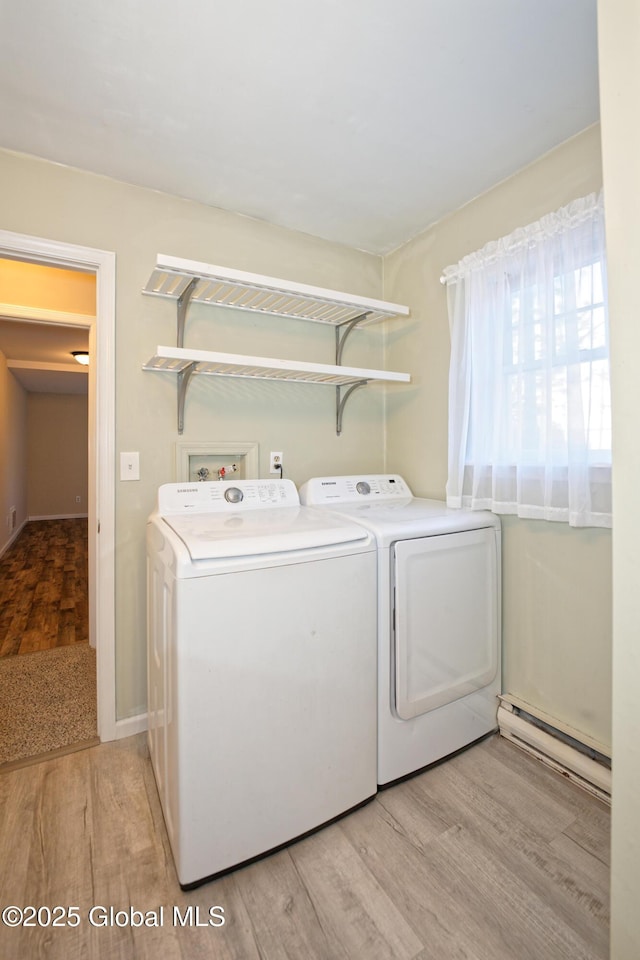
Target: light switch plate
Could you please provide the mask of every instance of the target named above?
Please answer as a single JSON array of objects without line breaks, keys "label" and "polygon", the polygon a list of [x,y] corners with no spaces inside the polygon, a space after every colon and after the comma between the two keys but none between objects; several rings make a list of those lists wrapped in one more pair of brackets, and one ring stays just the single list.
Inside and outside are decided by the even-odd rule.
[{"label": "light switch plate", "polygon": [[120,452],[120,480],[125,481],[140,480],[139,452]]}]

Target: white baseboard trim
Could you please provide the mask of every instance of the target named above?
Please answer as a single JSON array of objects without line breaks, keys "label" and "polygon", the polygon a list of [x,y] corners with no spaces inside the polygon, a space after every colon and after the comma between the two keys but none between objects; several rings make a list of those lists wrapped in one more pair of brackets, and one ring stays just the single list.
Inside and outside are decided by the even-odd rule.
[{"label": "white baseboard trim", "polygon": [[611,773],[610,769],[574,747],[540,728],[533,723],[517,714],[511,704],[503,701],[498,708],[498,721],[500,734],[518,746],[569,778],[574,782],[606,802],[610,803],[611,791]]},{"label": "white baseboard trim", "polygon": [[148,721],[147,712],[136,716],[116,721],[116,740],[122,739],[146,731],[148,727]]},{"label": "white baseboard trim", "polygon": [[25,518],[12,534],[8,541],[0,549],[0,558],[4,555],[9,548],[18,537],[22,531],[24,527],[28,521]]},{"label": "white baseboard trim", "polygon": [[86,513],[80,513],[76,514],[46,515],[34,515],[28,517],[28,521],[57,520],[72,519],[86,519],[89,515]]}]

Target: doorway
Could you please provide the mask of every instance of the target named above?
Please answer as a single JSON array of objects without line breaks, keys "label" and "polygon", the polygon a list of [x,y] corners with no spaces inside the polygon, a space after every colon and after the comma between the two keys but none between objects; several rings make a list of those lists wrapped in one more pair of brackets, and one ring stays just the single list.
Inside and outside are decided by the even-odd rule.
[{"label": "doorway", "polygon": [[[103,741],[117,738],[115,684],[115,618],[114,601],[115,491],[114,482],[115,360],[113,351],[115,327],[115,253],[24,235],[0,231],[0,257],[31,263],[83,271],[94,275],[96,282],[96,303],[95,318],[88,318],[89,352],[92,358],[88,373],[89,475],[87,503],[89,567],[89,635],[96,650],[97,706],[98,736]],[[16,319],[40,320],[36,310],[26,310],[21,317],[18,309]],[[7,316],[7,304],[0,304],[0,310]]]}]

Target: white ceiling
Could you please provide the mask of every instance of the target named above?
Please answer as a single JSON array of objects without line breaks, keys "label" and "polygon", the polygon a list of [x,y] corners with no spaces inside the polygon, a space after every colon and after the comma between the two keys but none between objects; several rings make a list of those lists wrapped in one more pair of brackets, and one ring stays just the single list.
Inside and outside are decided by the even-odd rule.
[{"label": "white ceiling", "polygon": [[0,145],[9,148],[252,216],[372,252],[385,253],[599,119],[595,0],[230,0],[63,0],[22,0],[0,4]]},{"label": "white ceiling", "polygon": [[87,368],[80,366],[70,355],[72,350],[88,350],[88,331],[83,328],[62,325],[58,323],[46,324],[28,321],[17,321],[0,317],[0,351],[4,354],[12,374],[28,392],[86,394],[88,387]]}]

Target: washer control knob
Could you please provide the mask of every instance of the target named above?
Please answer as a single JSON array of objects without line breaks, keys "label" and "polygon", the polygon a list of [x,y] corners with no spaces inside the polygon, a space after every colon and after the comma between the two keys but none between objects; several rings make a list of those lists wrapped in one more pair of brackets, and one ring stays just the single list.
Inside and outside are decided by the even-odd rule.
[{"label": "washer control knob", "polygon": [[371,490],[369,483],[365,481],[359,481],[356,485],[356,489],[359,494],[366,495],[370,494]]},{"label": "washer control knob", "polygon": [[225,491],[224,496],[226,501],[233,504],[241,502],[243,499],[243,494],[242,490],[236,487],[230,487]]}]

